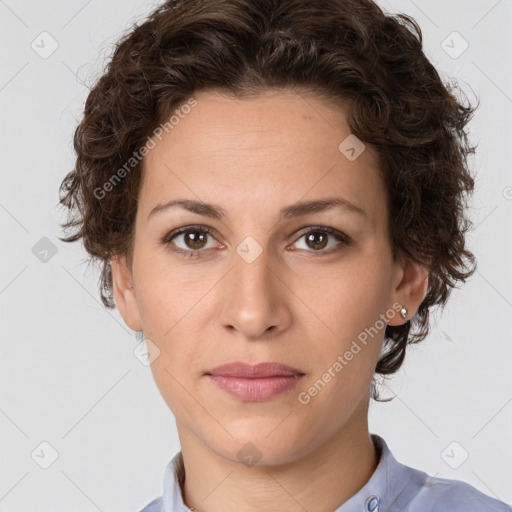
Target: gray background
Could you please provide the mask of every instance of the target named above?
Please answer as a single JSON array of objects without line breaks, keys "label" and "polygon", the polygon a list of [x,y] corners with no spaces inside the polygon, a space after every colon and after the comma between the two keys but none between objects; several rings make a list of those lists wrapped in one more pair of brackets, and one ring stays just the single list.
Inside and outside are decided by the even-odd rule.
[{"label": "gray background", "polygon": [[[0,43],[2,48],[0,72],[1,152],[0,224],[3,232],[0,268],[1,355],[0,374],[0,511],[137,511],[162,492],[163,470],[179,447],[173,416],[160,396],[149,370],[132,354],[137,342],[116,311],[107,311],[98,300],[96,267],[87,267],[81,247],[59,242],[59,222],[65,219],[57,206],[57,189],[63,177],[74,166],[71,139],[90,84],[99,73],[110,45],[134,20],[139,20],[158,3],[140,0],[76,0],[64,2],[0,1]],[[481,99],[481,106],[469,128],[480,146],[472,164],[478,172],[477,189],[470,214],[477,227],[467,240],[478,258],[478,270],[469,283],[453,293],[447,309],[435,315],[431,334],[425,342],[409,352],[405,366],[388,385],[387,394],[397,394],[392,403],[371,405],[370,428],[384,437],[399,460],[436,476],[466,481],[488,494],[512,503],[512,441],[508,435],[512,422],[511,348],[509,326],[512,310],[511,234],[512,202],[512,175],[510,167],[512,88],[510,67],[512,0],[380,1],[385,10],[406,12],[416,18],[424,32],[426,52],[446,80],[451,77],[465,80]],[[50,463],[53,449],[59,456],[46,470],[39,466]],[[459,55],[466,40],[470,47]],[[49,56],[53,44],[59,47]]]}]

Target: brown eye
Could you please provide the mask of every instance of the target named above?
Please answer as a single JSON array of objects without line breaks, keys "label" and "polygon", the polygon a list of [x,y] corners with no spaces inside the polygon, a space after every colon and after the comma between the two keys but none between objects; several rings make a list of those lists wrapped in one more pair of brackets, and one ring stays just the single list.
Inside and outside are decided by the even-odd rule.
[{"label": "brown eye", "polygon": [[198,249],[202,249],[206,244],[206,239],[208,235],[207,233],[198,231],[188,231],[183,234],[183,241],[187,247],[195,250]]},{"label": "brown eye", "polygon": [[214,240],[210,229],[206,227],[198,227],[190,226],[181,229],[166,236],[162,241],[165,245],[174,246],[173,249],[179,252],[186,252],[191,254],[215,246],[215,243],[207,247],[208,241],[208,237],[210,237]]},{"label": "brown eye", "polygon": [[316,250],[320,250],[324,248],[327,244],[329,236],[328,234],[321,232],[311,232],[306,235],[306,244],[311,248]]},{"label": "brown eye", "polygon": [[305,250],[309,252],[315,252],[323,254],[327,254],[335,251],[341,249],[342,246],[349,246],[352,241],[347,235],[332,228],[328,227],[316,227],[318,228],[313,228],[302,234],[294,245],[297,246],[300,240],[304,238],[304,242],[301,247],[296,247],[296,249]]}]

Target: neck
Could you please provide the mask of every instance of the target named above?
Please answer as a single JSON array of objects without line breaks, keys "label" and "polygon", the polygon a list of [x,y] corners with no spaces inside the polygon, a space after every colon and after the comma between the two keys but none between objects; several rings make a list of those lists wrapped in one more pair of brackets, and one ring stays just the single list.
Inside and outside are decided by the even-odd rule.
[{"label": "neck", "polygon": [[186,505],[198,512],[219,512],[227,510],[236,510],[242,512],[253,512],[263,510],[286,510],[291,512],[309,510],[321,512],[331,512],[339,507],[363,487],[376,469],[380,456],[369,435],[366,415],[364,425],[347,426],[337,432],[326,442],[309,453],[284,464],[248,466],[225,458],[210,449],[191,435],[181,432],[180,439],[186,476],[182,488],[182,495]]}]

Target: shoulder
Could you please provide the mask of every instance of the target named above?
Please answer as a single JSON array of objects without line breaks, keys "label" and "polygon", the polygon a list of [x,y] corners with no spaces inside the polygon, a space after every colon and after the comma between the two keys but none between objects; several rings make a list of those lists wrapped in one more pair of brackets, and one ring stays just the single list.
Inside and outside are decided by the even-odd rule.
[{"label": "shoulder", "polygon": [[393,511],[410,512],[512,512],[512,507],[500,500],[483,493],[468,483],[458,480],[432,476],[421,470],[401,463],[393,455],[384,439],[372,433],[374,443],[382,449],[381,459],[376,471],[368,483],[362,490],[361,499],[367,496],[373,496],[384,505],[386,510]]},{"label": "shoulder", "polygon": [[417,493],[411,501],[409,511],[414,512],[418,511],[425,512],[460,512],[464,511],[479,512],[512,512],[512,508],[505,503],[497,499],[490,497],[469,484],[458,480],[432,477],[426,475],[427,477],[422,484]]},{"label": "shoulder", "polygon": [[163,511],[162,502],[162,497],[158,497],[152,501],[141,510],[140,512],[161,512]]}]

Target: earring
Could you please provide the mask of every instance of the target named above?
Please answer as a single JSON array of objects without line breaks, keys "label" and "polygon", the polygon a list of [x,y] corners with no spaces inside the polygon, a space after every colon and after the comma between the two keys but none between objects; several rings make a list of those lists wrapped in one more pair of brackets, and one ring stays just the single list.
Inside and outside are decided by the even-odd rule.
[{"label": "earring", "polygon": [[400,312],[402,317],[405,319],[407,315],[407,311],[408,311],[406,307],[405,306],[401,308]]}]

